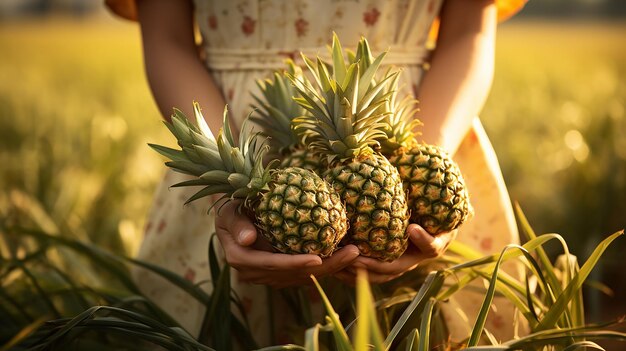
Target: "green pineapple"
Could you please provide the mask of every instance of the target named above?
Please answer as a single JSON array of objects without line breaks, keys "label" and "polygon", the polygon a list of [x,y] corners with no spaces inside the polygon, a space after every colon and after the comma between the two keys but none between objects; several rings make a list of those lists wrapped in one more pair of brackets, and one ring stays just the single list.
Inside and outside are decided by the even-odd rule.
[{"label": "green pineapple", "polygon": [[325,63],[318,58],[316,63],[303,57],[319,88],[315,89],[302,77],[290,77],[302,97],[295,100],[310,113],[294,119],[294,128],[301,133],[306,144],[315,152],[326,155],[328,166],[323,176],[340,194],[345,203],[350,225],[350,230],[346,242],[355,244],[363,255],[389,261],[396,259],[406,250],[408,242],[406,231],[408,220],[407,203],[399,174],[386,158],[371,148],[378,145],[377,139],[384,135],[382,121],[384,114],[375,112],[386,103],[387,95],[379,93],[395,74],[390,74],[378,83],[373,84],[373,78],[384,56],[380,55],[367,69],[361,72],[357,56],[351,58],[354,62],[346,63],[338,38],[334,36],[332,48],[333,63],[331,76]]},{"label": "green pineapple", "polygon": [[288,79],[287,74],[293,77],[302,77],[302,71],[292,60],[287,60],[287,72],[275,72],[272,79],[258,80],[257,85],[262,93],[262,97],[252,95],[256,102],[256,115],[251,116],[251,119],[264,129],[265,133],[269,136],[272,155],[281,159],[280,168],[297,167],[317,171],[321,168],[319,156],[307,150],[292,127],[292,120],[307,113],[293,98],[298,96],[298,92]]},{"label": "green pineapple", "polygon": [[198,104],[194,102],[194,112],[198,127],[191,124],[181,111],[175,110],[171,123],[165,123],[177,139],[181,150],[150,144],[153,149],[172,160],[165,164],[174,170],[197,177],[172,186],[204,186],[186,202],[215,194],[224,194],[212,206],[234,200],[241,200],[240,210],[244,209],[254,214],[255,224],[264,237],[279,251],[285,253],[310,253],[325,257],[331,255],[347,231],[348,225],[345,209],[338,194],[328,184],[312,171],[295,167],[273,170],[261,163],[269,148],[260,138],[260,133],[254,133],[244,124],[236,146],[225,110],[224,125],[215,141],[202,116]]},{"label": "green pineapple", "polygon": [[379,140],[381,144],[381,151],[398,170],[405,188],[408,192],[408,202],[411,213],[411,222],[419,224],[429,233],[434,235],[456,229],[470,217],[473,212],[465,182],[458,166],[452,159],[449,154],[439,147],[417,142],[415,128],[421,123],[414,117],[417,110],[416,106],[417,101],[408,96],[401,100],[397,101],[397,76],[388,87],[390,99],[386,106],[387,112],[385,120],[387,124],[386,136]]}]

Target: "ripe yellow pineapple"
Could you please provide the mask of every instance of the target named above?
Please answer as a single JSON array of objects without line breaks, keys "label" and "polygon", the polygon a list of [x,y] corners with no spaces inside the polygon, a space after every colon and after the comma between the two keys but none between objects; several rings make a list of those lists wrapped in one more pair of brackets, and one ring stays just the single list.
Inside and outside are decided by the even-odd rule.
[{"label": "ripe yellow pineapple", "polygon": [[261,163],[269,148],[260,139],[260,133],[253,133],[244,121],[239,139],[239,145],[235,144],[225,110],[223,127],[219,132],[217,140],[214,139],[203,118],[198,105],[194,103],[194,112],[198,127],[192,125],[180,111],[175,110],[171,123],[166,122],[167,127],[177,139],[181,150],[150,144],[154,149],[171,160],[165,164],[177,171],[194,176],[194,179],[173,185],[174,186],[202,186],[203,188],[190,198],[187,202],[215,194],[224,194],[213,206],[232,200],[241,200],[241,208],[254,213],[256,226],[264,237],[279,251],[286,253],[310,253],[325,257],[330,256],[346,233],[348,225],[345,209],[337,192],[312,171],[295,167],[273,170]]},{"label": "ripe yellow pineapple", "polygon": [[386,103],[387,95],[380,94],[387,82],[396,75],[390,74],[378,83],[371,83],[384,54],[375,59],[366,70],[360,71],[358,58],[353,57],[357,62],[347,64],[338,38],[334,35],[332,49],[332,75],[319,57],[315,63],[304,56],[305,62],[316,82],[317,90],[303,77],[290,77],[302,97],[296,99],[309,113],[294,120],[294,128],[303,135],[305,143],[315,152],[326,155],[327,169],[322,176],[338,191],[345,202],[350,228],[346,242],[355,244],[363,255],[386,261],[393,261],[406,250],[408,242],[406,231],[408,216],[406,199],[399,174],[384,156],[371,149],[379,144],[376,139],[384,136],[382,120],[385,114],[375,112]]},{"label": "ripe yellow pineapple", "polygon": [[459,167],[445,150],[439,147],[417,142],[415,129],[420,123],[415,117],[417,101],[408,96],[401,100],[397,100],[398,86],[396,77],[387,88],[390,93],[388,102],[385,106],[386,135],[379,140],[381,144],[381,151],[398,170],[405,189],[408,193],[408,202],[411,215],[411,222],[418,224],[433,235],[443,232],[454,230],[471,217],[473,210],[469,200],[469,194]]}]

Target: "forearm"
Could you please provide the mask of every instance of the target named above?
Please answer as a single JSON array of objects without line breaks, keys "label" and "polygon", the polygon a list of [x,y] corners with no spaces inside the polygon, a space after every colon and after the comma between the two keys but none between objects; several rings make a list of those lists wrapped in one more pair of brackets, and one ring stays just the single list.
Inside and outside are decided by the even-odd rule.
[{"label": "forearm", "polygon": [[224,106],[225,102],[223,96],[199,57],[193,39],[192,10],[190,2],[178,0],[151,0],[149,1],[138,1],[138,13],[141,26],[145,61],[146,75],[155,100],[164,118],[168,119],[172,112],[173,107],[180,109],[189,117],[193,117],[192,102],[198,101],[203,110],[203,114],[211,130],[216,135],[221,125]]},{"label": "forearm", "polygon": [[426,74],[418,92],[418,98],[420,102],[420,112],[419,117],[424,123],[421,136],[425,142],[440,145],[453,154],[472,125],[472,121],[482,108],[487,98],[493,78],[494,54],[497,13],[493,0],[447,0],[442,10],[440,34],[436,49],[431,62],[431,68]]}]

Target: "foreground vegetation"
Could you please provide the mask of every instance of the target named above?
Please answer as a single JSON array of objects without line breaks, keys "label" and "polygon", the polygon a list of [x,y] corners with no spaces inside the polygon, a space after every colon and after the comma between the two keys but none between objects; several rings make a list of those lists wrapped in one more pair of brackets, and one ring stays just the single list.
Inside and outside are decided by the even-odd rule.
[{"label": "foreground vegetation", "polygon": [[[55,20],[41,23],[1,24],[0,87],[0,264],[0,320],[2,345],[16,335],[24,336],[47,320],[56,319],[42,331],[58,333],[58,340],[77,334],[75,327],[125,328],[131,331],[123,337],[107,335],[108,345],[123,345],[124,338],[139,332],[151,342],[202,348],[162,312],[143,297],[128,275],[129,260],[137,248],[152,192],[164,169],[161,159],[145,147],[147,142],[168,143],[143,77],[137,28],[131,24],[97,20],[81,23]],[[624,100],[626,93],[626,48],[619,44],[626,26],[593,24],[559,25],[512,23],[503,25],[499,41],[496,81],[482,118],[498,153],[513,200],[519,200],[538,232],[562,232],[573,253],[580,257],[596,257],[591,253],[606,234],[626,227],[626,148]],[[576,269],[560,277],[571,280],[572,291],[559,296],[549,259],[537,256],[546,281],[537,298],[526,297],[524,281],[514,288],[520,310],[526,309],[528,319],[538,319],[539,330],[578,328],[583,323],[579,292],[582,277],[572,279]],[[596,269],[583,270],[595,280],[609,281],[617,297],[626,294],[619,255],[626,247],[624,238],[617,240]],[[402,308],[415,307],[409,314],[427,317],[431,307],[452,287],[440,285],[436,290],[405,292]],[[479,257],[448,257],[449,265],[475,279],[491,280],[496,257],[470,264],[465,262]],[[618,301],[591,289],[587,303],[592,321],[616,319],[624,310],[624,304],[602,317],[602,307]],[[413,339],[418,347],[427,347],[420,318],[407,324],[397,342]],[[229,295],[209,296],[179,277],[167,275],[209,306],[224,306],[217,303]],[[307,341],[320,331],[334,331],[335,339],[344,341],[340,323],[332,320],[307,331]],[[554,298],[554,311],[579,308],[568,318],[558,319],[548,300]],[[549,240],[546,255],[556,257],[564,248]],[[88,348],[101,334],[88,334],[77,347]],[[243,326],[235,328],[248,347],[253,345]],[[224,318],[230,312],[213,308],[209,318]],[[395,324],[388,319],[382,330],[391,333]],[[353,329],[359,335],[368,333],[359,322]],[[377,314],[394,305],[379,303]],[[98,303],[118,308],[89,309]],[[364,286],[358,291],[362,299],[368,299]],[[203,340],[217,340],[216,335],[202,335]],[[530,247],[543,240],[530,238]],[[522,251],[511,249],[506,258]],[[497,290],[484,290],[487,297]],[[368,335],[378,335],[374,327]],[[575,337],[569,345],[582,341]],[[534,266],[528,257],[530,273]]]}]

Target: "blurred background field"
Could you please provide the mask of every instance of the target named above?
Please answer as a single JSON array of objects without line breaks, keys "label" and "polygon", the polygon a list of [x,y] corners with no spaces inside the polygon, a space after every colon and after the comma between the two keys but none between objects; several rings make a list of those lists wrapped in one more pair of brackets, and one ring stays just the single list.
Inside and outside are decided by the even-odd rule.
[{"label": "blurred background field", "polygon": [[[35,225],[51,233],[60,233],[131,255],[137,250],[153,190],[164,169],[161,158],[146,146],[147,142],[170,144],[150,95],[143,73],[138,26],[115,19],[99,10],[96,15],[78,18],[54,17],[0,22],[0,222],[26,226]],[[555,232],[563,235],[574,253],[584,259],[601,239],[626,226],[626,22],[620,21],[546,19],[521,17],[501,25],[498,40],[495,82],[482,118],[500,159],[512,200],[519,202],[538,233]],[[613,298],[591,288],[586,294],[590,320],[612,318],[624,313],[623,298],[626,294],[626,275],[621,254],[626,248],[625,240],[618,240],[595,270],[593,278],[613,289]]]}]

